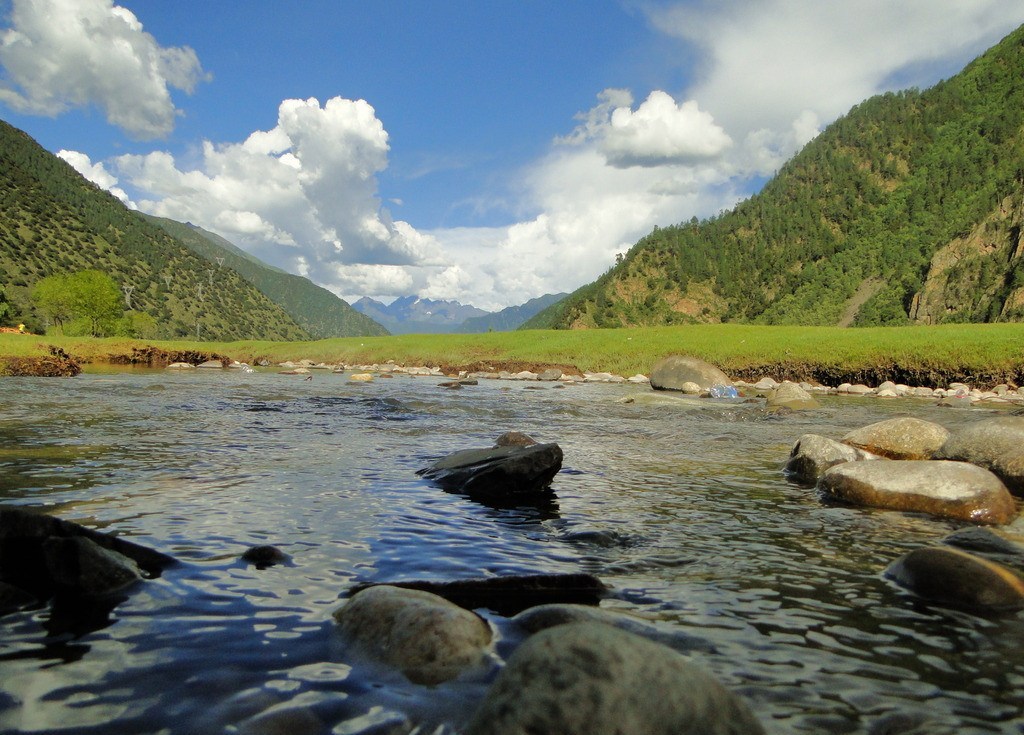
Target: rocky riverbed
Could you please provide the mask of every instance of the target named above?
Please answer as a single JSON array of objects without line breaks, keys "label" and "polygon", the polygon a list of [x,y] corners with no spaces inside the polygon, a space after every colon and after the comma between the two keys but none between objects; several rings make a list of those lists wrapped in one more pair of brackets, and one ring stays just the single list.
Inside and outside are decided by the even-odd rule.
[{"label": "rocky riverbed", "polygon": [[[1021,526],[1014,486],[1015,406],[980,399],[951,410],[936,396],[873,400],[784,385],[699,384],[697,393],[654,389],[644,380],[559,376],[551,380],[378,366],[226,368],[219,363],[200,368],[80,377],[43,390],[43,382],[17,378],[20,402],[5,402],[2,510],[15,506],[42,518],[57,515],[174,559],[154,569],[50,520],[29,554],[11,551],[27,534],[8,533],[0,558],[11,597],[0,625],[1,664],[11,673],[0,687],[0,727],[14,732],[87,728],[94,732],[462,733],[539,731],[752,732],[1014,732],[1022,668],[1013,652],[1021,636]],[[38,557],[56,588],[29,590],[16,560]],[[87,618],[67,617],[68,600],[101,599]],[[971,473],[935,483],[947,464]]]}]

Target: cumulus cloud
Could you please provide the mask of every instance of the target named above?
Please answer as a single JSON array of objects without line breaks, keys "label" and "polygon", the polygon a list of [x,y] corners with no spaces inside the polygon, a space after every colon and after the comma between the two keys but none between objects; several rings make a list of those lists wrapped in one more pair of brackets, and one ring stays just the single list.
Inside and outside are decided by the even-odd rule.
[{"label": "cumulus cloud", "polygon": [[198,81],[206,78],[195,52],[189,47],[161,47],[130,10],[113,4],[112,0],[14,0],[10,27],[0,31],[0,62],[7,75],[0,83],[0,101],[21,112],[54,116],[71,108],[95,105],[104,110],[108,121],[140,140],[166,136],[173,128],[177,112],[170,94],[170,87],[191,93]]},{"label": "cumulus cloud", "polygon": [[56,155],[70,165],[85,178],[103,189],[107,190],[132,210],[137,208],[124,190],[117,186],[118,180],[113,174],[108,171],[102,162],[93,163],[88,155],[80,152],[67,150],[60,150]]},{"label": "cumulus cloud", "polygon": [[334,97],[322,104],[314,98],[285,100],[279,106],[277,124],[271,130],[255,131],[240,143],[203,142],[200,166],[187,170],[170,153],[158,151],[144,155],[123,155],[113,161],[118,173],[149,195],[137,205],[152,214],[195,223],[214,231],[270,263],[303,274],[347,297],[361,293],[398,295],[397,289],[424,286],[434,271],[450,264],[442,258],[434,239],[393,218],[381,206],[377,193],[377,175],[387,167],[388,135],[368,102]]},{"label": "cumulus cloud", "polygon": [[703,1],[646,5],[648,16],[656,29],[699,50],[706,61],[699,79],[687,91],[688,96],[699,101],[729,131],[741,135],[760,129],[786,131],[807,110],[827,122],[846,112],[853,104],[888,88],[931,85],[944,75],[949,75],[1024,20],[1024,9],[1000,0],[906,0],[897,3],[881,0],[806,3],[799,0],[732,0],[728,2]]},{"label": "cumulus cloud", "polygon": [[718,156],[732,144],[731,139],[709,114],[700,110],[696,101],[690,100],[679,104],[666,92],[655,89],[635,111],[631,110],[632,96],[627,90],[607,89],[599,95],[600,103],[581,118],[585,121],[564,141],[576,144],[596,139],[600,149],[610,165],[620,168],[694,163]]}]

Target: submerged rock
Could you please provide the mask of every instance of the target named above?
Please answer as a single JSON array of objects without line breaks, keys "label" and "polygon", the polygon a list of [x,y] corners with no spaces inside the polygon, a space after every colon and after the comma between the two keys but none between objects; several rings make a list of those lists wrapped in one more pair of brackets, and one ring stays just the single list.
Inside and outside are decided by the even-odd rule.
[{"label": "submerged rock", "polygon": [[563,456],[561,448],[554,443],[523,446],[503,446],[484,449],[463,450],[452,454],[417,472],[447,490],[492,499],[527,496],[542,493],[547,490],[552,480],[561,468]]},{"label": "submerged rock", "polygon": [[879,455],[892,459],[909,460],[931,459],[951,435],[948,430],[935,423],[911,417],[899,417],[871,424],[851,431],[842,438],[842,443]]},{"label": "submerged rock", "polygon": [[831,467],[845,462],[882,459],[880,457],[869,452],[841,443],[829,438],[813,434],[805,434],[800,437],[791,451],[789,459],[785,466],[785,472],[797,481],[812,484],[816,483],[823,473]]},{"label": "submerged rock", "polygon": [[503,434],[498,437],[495,442],[495,447],[524,447],[536,445],[538,442],[528,435],[524,433],[515,431],[511,431]]},{"label": "submerged rock", "polygon": [[558,733],[562,735],[619,735],[625,733],[652,735],[742,734],[753,735],[765,732],[743,701],[679,653],[635,635],[601,623],[585,622],[557,626],[532,636],[516,650],[489,690],[466,730],[467,735],[507,735],[529,733]]},{"label": "submerged rock", "polygon": [[786,381],[768,394],[766,404],[768,410],[786,409],[791,410],[808,410],[820,408],[820,403],[805,390],[797,384]]},{"label": "submerged rock", "polygon": [[115,551],[104,548],[84,536],[50,537],[42,545],[45,564],[57,591],[70,591],[76,594],[99,597],[113,594],[142,579],[138,566],[129,558]]},{"label": "submerged rock", "polygon": [[959,548],[966,551],[1010,557],[1019,557],[1024,556],[1024,548],[1010,540],[1003,537],[986,527],[966,527],[953,532],[942,539],[941,543]]},{"label": "submerged rock", "polygon": [[849,462],[832,467],[823,474],[818,484],[819,489],[829,496],[850,503],[894,510],[923,512],[935,515],[978,523],[997,524],[1009,523],[1016,515],[1016,506],[1008,491],[997,477],[983,468],[961,462],[911,460],[898,462]]},{"label": "submerged rock", "polygon": [[[553,603],[573,603],[581,605],[597,605],[607,592],[609,588],[593,575],[582,573],[567,574],[545,574],[513,575],[442,582],[420,580],[389,582],[388,586],[419,590],[439,596],[467,610],[486,608],[505,616],[515,615],[521,611],[535,606]],[[357,590],[370,588],[366,586]]]},{"label": "submerged rock", "polygon": [[950,547],[929,547],[914,550],[894,561],[885,571],[885,575],[901,586],[927,599],[959,608],[987,611],[1018,610],[1024,609],[1024,579],[998,563]]},{"label": "submerged rock", "polygon": [[1001,478],[1011,492],[1019,496],[1024,496],[1024,416],[1002,416],[983,420],[967,425],[952,433],[936,454],[936,458],[969,462],[988,469]]},{"label": "submerged rock", "polygon": [[381,585],[361,590],[333,614],[341,631],[360,653],[376,661],[398,669],[413,683],[433,685],[455,678],[464,671],[484,665],[488,660],[488,649],[492,636],[490,628],[482,618],[436,595],[424,591]]},{"label": "submerged rock", "polygon": [[[101,579],[117,580],[125,573],[111,569],[105,572],[98,568],[107,564],[120,568],[130,563],[147,576],[158,576],[163,569],[175,562],[172,557],[125,540],[50,516],[19,509],[0,509],[0,580],[21,588],[41,598],[48,598],[58,591],[73,591],[83,594],[96,594],[87,583],[74,581],[87,579],[79,567],[84,566],[89,575],[97,575]],[[116,556],[100,555],[92,546],[114,552]],[[76,539],[87,539],[91,544],[65,543]]]},{"label": "submerged rock", "polygon": [[272,545],[258,545],[247,549],[241,556],[242,560],[253,565],[258,569],[264,569],[271,566],[287,562],[290,560],[289,555]]},{"label": "submerged rock", "polygon": [[517,626],[531,634],[561,625],[584,622],[599,623],[615,627],[669,647],[677,651],[688,653],[695,651],[713,653],[716,649],[710,642],[679,631],[664,632],[645,622],[617,613],[591,606],[572,604],[555,603],[532,607],[514,616],[512,620]]},{"label": "submerged rock", "polygon": [[664,358],[653,367],[650,378],[652,388],[659,390],[683,390],[684,383],[692,383],[697,385],[701,391],[707,390],[716,385],[732,386],[732,382],[726,374],[716,367],[695,357],[675,355]]}]

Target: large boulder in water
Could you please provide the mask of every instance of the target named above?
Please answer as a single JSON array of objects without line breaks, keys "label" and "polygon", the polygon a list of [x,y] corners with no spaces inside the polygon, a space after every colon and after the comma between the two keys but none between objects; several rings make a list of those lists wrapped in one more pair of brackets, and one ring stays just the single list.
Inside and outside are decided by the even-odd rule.
[{"label": "large boulder in water", "polygon": [[939,424],[912,417],[897,417],[868,425],[849,432],[841,440],[844,444],[892,459],[903,460],[916,460],[931,459],[949,438],[950,432]]},{"label": "large boulder in water", "polygon": [[525,446],[504,446],[481,449],[473,449],[456,452],[417,472],[447,490],[464,493],[486,499],[498,500],[539,494],[547,490],[552,480],[561,468],[563,457],[562,449],[555,442]]},{"label": "large boulder in water", "polygon": [[583,622],[556,626],[531,636],[512,655],[488,692],[466,731],[467,735],[521,735],[525,733],[558,733],[562,735],[617,735],[623,733],[643,733],[647,735],[756,735],[765,732],[743,701],[684,656],[664,646],[603,623]]},{"label": "large boulder in water", "polygon": [[894,561],[885,571],[885,575],[900,585],[927,599],[960,608],[985,611],[1016,610],[1024,609],[1024,579],[1005,566],[960,550],[944,547],[929,547],[914,550]]},{"label": "large boulder in water", "polygon": [[700,386],[701,390],[707,390],[716,385],[732,386],[732,382],[726,374],[716,367],[695,357],[675,355],[665,358],[655,364],[652,370],[650,380],[652,388],[659,390],[672,390],[683,391],[685,383],[693,383]]},{"label": "large boulder in water", "polygon": [[466,670],[482,666],[488,659],[488,649],[492,636],[490,628],[482,618],[436,595],[424,591],[381,585],[361,590],[333,614],[342,632],[359,653],[379,662],[399,669],[413,683],[434,685],[454,678]]},{"label": "large boulder in water", "polygon": [[1024,496],[1024,416],[1003,416],[979,421],[965,426],[954,432],[936,453],[935,458],[969,462],[988,469],[1001,478],[1011,492],[1019,496]]},{"label": "large boulder in water", "polygon": [[961,462],[910,460],[877,462],[848,462],[831,467],[821,477],[817,487],[829,496],[850,503],[894,510],[923,512],[944,517],[984,524],[1005,524],[1013,520],[1017,513],[1014,501],[1000,479],[983,468]]}]

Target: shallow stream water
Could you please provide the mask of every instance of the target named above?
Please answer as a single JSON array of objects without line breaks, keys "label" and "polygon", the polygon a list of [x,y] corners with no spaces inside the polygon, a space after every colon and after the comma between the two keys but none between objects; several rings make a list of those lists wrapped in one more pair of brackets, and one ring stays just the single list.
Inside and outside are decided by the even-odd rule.
[{"label": "shallow stream water", "polygon": [[[264,733],[286,724],[292,732],[381,733],[406,718],[426,733],[458,733],[488,682],[469,679],[428,689],[348,660],[330,617],[355,583],[418,579],[443,580],[533,572],[591,572],[613,588],[602,607],[635,616],[692,645],[691,657],[744,697],[769,733],[1021,733],[1024,702],[1024,613],[982,617],[923,604],[881,577],[885,564],[911,548],[936,542],[959,525],[925,516],[824,504],[813,490],[787,481],[780,469],[792,445],[803,432],[839,437],[852,428],[906,413],[954,427],[991,413],[986,409],[943,409],[915,399],[827,398],[821,410],[771,418],[757,406],[706,401],[700,409],[621,403],[645,385],[550,385],[488,380],[456,392],[437,387],[438,379],[399,377],[355,385],[339,375],[316,373],[312,381],[272,373],[136,371],[53,380],[5,378],[0,385],[0,505],[34,508],[162,550],[183,562],[133,589],[97,630],[60,629],[44,607],[0,618],[0,733]],[[562,445],[566,462],[552,485],[556,498],[540,507],[495,508],[437,489],[414,472],[455,449],[487,446],[509,429]],[[259,570],[238,560],[246,547],[272,543],[291,555],[291,563]],[[501,636],[497,653],[505,655],[516,639],[507,620],[483,610]]]}]

